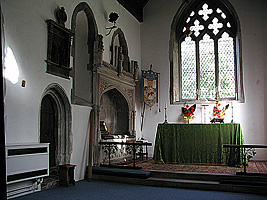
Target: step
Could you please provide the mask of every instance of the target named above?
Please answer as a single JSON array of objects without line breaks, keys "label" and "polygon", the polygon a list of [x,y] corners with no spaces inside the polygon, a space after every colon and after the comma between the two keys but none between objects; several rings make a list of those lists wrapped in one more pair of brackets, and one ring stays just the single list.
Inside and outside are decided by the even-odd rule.
[{"label": "step", "polygon": [[137,176],[114,176],[114,174],[99,174],[93,173],[93,179],[100,180],[133,184],[152,186],[167,187],[204,190],[215,191],[238,192],[256,194],[267,195],[267,184],[266,177],[252,176],[237,175],[219,174],[215,174],[183,172],[162,171],[154,170],[150,170],[150,177],[145,178],[141,178]]},{"label": "step", "polygon": [[257,176],[256,174],[252,176],[253,175],[245,175],[225,174],[216,174],[206,173],[186,172],[166,171],[156,170],[150,170],[151,174],[152,177],[156,178],[160,178],[179,179],[198,180],[212,181],[216,181],[219,182],[223,180],[227,180],[244,181],[248,181],[266,182],[267,184],[267,177],[265,176]]},{"label": "step", "polygon": [[204,190],[215,191],[236,192],[245,193],[256,194],[267,195],[267,187],[265,186],[253,185],[244,185],[237,182],[228,184],[223,184],[217,181],[192,180],[182,179],[157,178],[151,177],[147,179],[146,180],[145,185],[151,186],[166,187],[178,188],[189,189],[193,189]]},{"label": "step", "polygon": [[212,185],[216,185],[220,184],[220,182],[214,181],[193,180],[181,179],[175,179],[161,178],[157,178],[151,177],[147,179],[148,183],[150,181],[163,182],[176,184],[180,183],[185,184],[201,184]]},{"label": "step", "polygon": [[148,186],[149,185],[153,186],[170,187],[182,188],[197,189],[207,189],[214,188],[214,186],[219,185],[220,185],[220,183],[215,181],[204,181],[196,180],[178,179],[159,178],[157,178],[151,177],[146,180]]},{"label": "step", "polygon": [[92,173],[95,174],[103,175],[116,176],[123,177],[140,178],[145,179],[151,176],[151,172],[147,171],[137,170],[125,169],[117,168],[99,167],[93,167],[92,169]]}]

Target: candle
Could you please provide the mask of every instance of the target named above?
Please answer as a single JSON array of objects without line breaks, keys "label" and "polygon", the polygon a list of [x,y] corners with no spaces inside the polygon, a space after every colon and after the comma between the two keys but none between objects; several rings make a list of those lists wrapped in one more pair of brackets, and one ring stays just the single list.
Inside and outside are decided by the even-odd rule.
[{"label": "candle", "polygon": [[167,110],[167,103],[165,103],[165,107]]}]

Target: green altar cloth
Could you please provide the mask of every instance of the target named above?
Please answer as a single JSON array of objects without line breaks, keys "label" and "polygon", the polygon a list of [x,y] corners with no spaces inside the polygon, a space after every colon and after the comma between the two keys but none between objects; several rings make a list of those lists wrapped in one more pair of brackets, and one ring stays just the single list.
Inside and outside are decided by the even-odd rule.
[{"label": "green altar cloth", "polygon": [[167,163],[208,164],[214,164],[234,166],[243,166],[243,154],[242,149],[223,148],[223,144],[244,144],[243,136],[240,124],[158,124],[153,157],[156,163]]}]

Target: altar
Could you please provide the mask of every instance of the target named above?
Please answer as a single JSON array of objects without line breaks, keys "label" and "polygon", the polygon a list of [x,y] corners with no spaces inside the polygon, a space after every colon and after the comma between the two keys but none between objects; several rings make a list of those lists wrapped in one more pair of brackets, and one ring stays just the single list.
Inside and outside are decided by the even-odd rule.
[{"label": "altar", "polygon": [[230,165],[228,166],[243,166],[242,154],[243,155],[242,149],[223,148],[223,144],[231,144],[242,145],[244,144],[244,140],[240,124],[236,123],[232,123],[230,124],[158,124],[153,157],[156,163],[160,163],[201,164]]}]

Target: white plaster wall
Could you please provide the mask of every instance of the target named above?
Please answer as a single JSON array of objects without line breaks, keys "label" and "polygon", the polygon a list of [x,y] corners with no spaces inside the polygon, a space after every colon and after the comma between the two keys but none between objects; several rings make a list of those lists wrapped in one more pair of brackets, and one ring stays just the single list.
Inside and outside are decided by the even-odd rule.
[{"label": "white plaster wall", "polygon": [[[91,108],[89,107],[73,105],[72,108],[72,114],[73,120],[72,124],[73,128],[73,154],[71,158],[71,163],[75,163],[77,165],[75,171],[75,180],[80,180],[84,178],[84,174],[88,165],[89,155],[89,147],[90,125],[90,114]],[[76,120],[78,119],[82,120],[82,124],[80,121]]]},{"label": "white plaster wall", "polygon": [[[64,90],[69,100],[72,86],[72,79],[65,79],[46,73],[47,43],[47,25],[45,20],[50,19],[55,20],[54,11],[58,6],[64,6],[68,17],[66,27],[70,29],[72,13],[76,6],[82,1],[74,0],[26,0],[22,1],[18,0],[2,0],[1,5],[4,18],[4,22],[6,46],[11,48],[17,63],[19,73],[18,82],[14,84],[6,79],[5,115],[6,121],[6,143],[18,143],[39,142],[39,116],[41,97],[44,90],[50,83],[58,83]],[[128,53],[130,58],[141,62],[140,41],[140,23],[130,14],[115,0],[86,0],[93,13],[95,18],[99,34],[104,35],[104,60],[109,63],[110,57],[109,46],[111,42],[112,35],[105,37],[106,32],[105,28],[113,25],[107,21],[109,13],[113,11],[117,12],[120,16],[116,25],[121,28],[127,41],[129,51]],[[79,180],[84,178],[85,166],[87,165],[88,145],[88,120],[91,108],[72,105],[72,119],[73,149],[71,157],[71,163],[77,165],[75,172],[75,179]],[[21,80],[26,80],[26,88],[21,87]]]},{"label": "white plaster wall", "polygon": [[[266,20],[267,14],[267,2],[263,0],[253,2],[248,0],[244,1],[238,0],[240,1],[232,1],[232,3],[235,7],[240,19],[242,31],[243,58],[244,76],[244,82],[246,103],[238,105],[237,112],[237,118],[241,123],[246,143],[251,144],[267,144],[267,131],[266,127],[267,121],[266,114],[267,116],[267,109],[265,97],[267,91],[266,82],[266,76],[267,78],[266,70],[267,52],[266,54],[267,46],[266,34],[267,32],[267,24]],[[267,150],[261,150],[259,149],[255,158],[259,160],[266,159],[267,157]],[[238,7],[237,5],[242,5]]]},{"label": "white plaster wall", "polygon": [[[267,121],[266,117],[267,113],[266,100],[266,71],[267,47],[266,43],[267,22],[266,24],[267,12],[267,2],[264,0],[253,1],[247,0],[230,0],[236,11],[239,16],[241,25],[242,41],[245,99],[245,103],[239,104],[234,104],[234,121],[241,124],[246,144],[267,144],[267,131],[266,127]],[[170,81],[169,76],[170,71],[169,56],[169,44],[171,24],[175,14],[182,3],[182,0],[168,0],[164,1],[160,0],[152,0],[146,5],[144,11],[144,21],[141,25],[142,70],[148,70],[150,65],[153,64],[153,70],[160,73],[160,104],[161,112],[158,112],[158,107],[154,106],[151,110],[146,109],[143,131],[139,133],[150,141],[154,143],[156,132],[157,124],[164,122],[164,104],[168,103],[168,121],[171,123],[184,123],[178,119],[181,114],[181,107],[185,105],[169,105],[169,85]],[[257,149],[257,156],[253,159],[262,160],[267,160],[267,155],[266,150],[261,149]],[[196,113],[196,119],[191,123],[201,123],[201,107],[198,103]],[[225,121],[230,123],[232,112],[229,108]],[[140,117],[141,113],[141,104],[139,103],[137,110],[137,116]],[[210,105],[208,109],[210,113],[214,105]],[[140,131],[140,124],[138,123],[137,131]],[[154,153],[151,149],[150,156]]]}]

